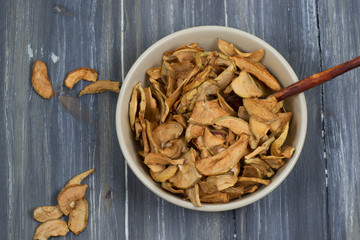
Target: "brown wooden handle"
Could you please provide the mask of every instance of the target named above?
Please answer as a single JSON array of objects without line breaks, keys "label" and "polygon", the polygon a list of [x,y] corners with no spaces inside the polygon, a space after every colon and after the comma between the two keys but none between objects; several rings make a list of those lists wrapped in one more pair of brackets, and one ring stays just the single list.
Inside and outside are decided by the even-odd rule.
[{"label": "brown wooden handle", "polygon": [[360,55],[358,57],[338,65],[319,73],[310,76],[298,82],[291,85],[276,92],[272,95],[279,101],[300,93],[317,86],[342,74],[352,69],[356,68],[360,66]]}]

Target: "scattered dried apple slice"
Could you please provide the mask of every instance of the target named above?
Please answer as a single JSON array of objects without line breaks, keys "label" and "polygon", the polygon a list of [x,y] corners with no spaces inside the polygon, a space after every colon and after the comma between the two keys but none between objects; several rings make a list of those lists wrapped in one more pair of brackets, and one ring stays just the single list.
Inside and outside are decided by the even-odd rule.
[{"label": "scattered dried apple slice", "polygon": [[88,217],[88,203],[84,197],[76,202],[75,206],[71,211],[69,215],[68,226],[69,229],[76,235],[77,235],[85,229],[87,225]]},{"label": "scattered dried apple slice", "polygon": [[80,97],[83,95],[87,94],[91,94],[102,93],[108,91],[119,93],[120,91],[121,82],[117,81],[105,80],[99,80],[101,81],[97,81],[88,85],[84,88],[81,91],[78,96]]},{"label": "scattered dried apple slice", "polygon": [[201,202],[212,203],[226,203],[230,201],[229,196],[225,193],[219,192],[215,192],[217,193],[212,193],[205,195],[200,196],[200,200]]},{"label": "scattered dried apple slice", "polygon": [[60,193],[57,198],[58,204],[61,210],[64,214],[64,215],[68,216],[70,212],[75,206],[75,202],[80,199],[84,197],[88,185],[86,184],[80,185],[82,184],[77,184],[65,187],[64,187]]},{"label": "scattered dried apple slice", "polygon": [[95,169],[93,169],[95,168],[91,169],[80,174],[72,178],[65,186],[66,187],[74,185],[78,185],[81,184],[82,181],[91,174],[94,173]]},{"label": "scattered dried apple slice", "polygon": [[58,205],[54,206],[45,206],[37,207],[33,212],[33,218],[38,221],[41,222],[46,222],[46,221],[60,218],[63,214],[63,213]]},{"label": "scattered dried apple slice", "polygon": [[90,68],[87,68],[83,67],[78,69],[77,69],[69,73],[65,79],[64,83],[67,88],[72,89],[74,85],[78,82],[83,79],[88,81],[95,82],[97,79],[98,75],[96,71]]},{"label": "scattered dried apple slice", "polygon": [[51,237],[54,236],[65,236],[68,232],[69,231],[67,223],[63,220],[59,219],[54,219],[56,220],[50,220],[43,223],[38,226],[33,237],[33,240],[46,240]]},{"label": "scattered dried apple slice", "polygon": [[161,187],[170,192],[177,194],[184,194],[185,192],[185,190],[183,189],[176,189],[170,184],[172,183],[166,182],[162,182],[161,185]]},{"label": "scattered dried apple slice", "polygon": [[49,99],[52,97],[53,93],[52,85],[48,76],[46,64],[45,63],[38,60],[36,60],[33,65],[32,74],[32,84],[35,90],[40,96],[44,98]]},{"label": "scattered dried apple slice", "polygon": [[243,101],[244,106],[246,110],[250,115],[255,117],[263,121],[268,122],[276,120],[276,116],[274,112],[276,104],[276,98],[275,101],[272,99],[266,99],[248,98],[244,98]]}]

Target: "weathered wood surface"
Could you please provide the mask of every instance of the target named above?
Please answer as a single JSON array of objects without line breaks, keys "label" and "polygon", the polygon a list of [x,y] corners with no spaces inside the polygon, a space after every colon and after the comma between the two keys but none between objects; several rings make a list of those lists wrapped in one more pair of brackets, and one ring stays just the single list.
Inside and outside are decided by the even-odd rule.
[{"label": "weathered wood surface", "polygon": [[[291,64],[300,79],[360,55],[360,3],[356,0],[304,0],[246,1],[227,0],[215,1],[166,1],[110,1],[57,1],[1,1],[0,5],[0,77],[1,85],[0,93],[0,230],[2,239],[31,239],[38,224],[32,217],[32,211],[36,206],[56,204],[56,196],[66,182],[76,174],[93,167],[97,171],[84,182],[90,185],[86,195],[89,202],[90,214],[87,229],[75,238],[72,233],[58,239],[346,239],[360,239],[359,128],[360,71],[355,70],[306,93],[308,108],[308,133],[302,155],[291,174],[274,192],[256,203],[237,210],[217,213],[203,213],[180,208],[157,197],[140,182],[126,165],[117,141],[114,120],[117,94],[109,93],[85,96],[79,99],[75,96],[85,84],[80,83],[70,92],[62,86],[65,75],[73,69],[83,66],[98,69],[100,79],[122,80],[138,56],[148,47],[161,38],[177,30],[200,25],[220,25],[238,28],[260,37],[276,48]],[[30,78],[32,64],[37,58],[46,62],[56,95],[51,101],[40,98],[32,88]]]}]

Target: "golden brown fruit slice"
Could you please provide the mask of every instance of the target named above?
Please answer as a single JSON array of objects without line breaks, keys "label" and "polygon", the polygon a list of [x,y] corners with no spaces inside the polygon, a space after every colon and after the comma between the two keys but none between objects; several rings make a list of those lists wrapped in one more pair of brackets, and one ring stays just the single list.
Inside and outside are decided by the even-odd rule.
[{"label": "golden brown fruit slice", "polygon": [[152,136],[155,142],[158,146],[162,147],[162,145],[171,140],[177,139],[182,133],[183,131],[183,127],[177,122],[170,122],[168,123],[162,124],[155,128],[152,132]]},{"label": "golden brown fruit slice", "polygon": [[167,168],[160,172],[154,172],[150,170],[151,177],[156,181],[159,182],[164,182],[168,180],[170,178],[177,172],[178,168],[178,166],[176,165],[171,165],[167,167]]},{"label": "golden brown fruit slice", "polygon": [[63,213],[59,207],[58,205],[54,206],[43,206],[35,208],[33,214],[34,219],[40,222],[46,222],[46,221],[60,218],[63,214]]},{"label": "golden brown fruit slice", "polygon": [[65,79],[64,83],[67,88],[72,89],[74,85],[78,82],[83,79],[88,81],[95,82],[97,79],[98,75],[96,71],[90,68],[83,67],[78,69],[77,69],[69,73]]},{"label": "golden brown fruit slice", "polygon": [[262,49],[260,49],[254,52],[248,53],[244,53],[235,48],[234,45],[218,38],[218,46],[219,50],[225,54],[227,56],[232,56],[236,54],[242,57],[244,57],[254,62],[258,62],[259,61],[263,58],[264,54],[264,50]]},{"label": "golden brown fruit slice", "polygon": [[135,121],[137,112],[138,104],[138,93],[137,86],[142,84],[140,83],[138,83],[134,88],[132,92],[132,94],[129,107],[129,118],[131,129],[134,130],[135,128]]},{"label": "golden brown fruit slice", "polygon": [[211,125],[213,124],[213,120],[220,117],[228,116],[229,114],[224,110],[220,107],[217,100],[213,100],[209,101],[197,101],[193,110],[189,120],[187,121],[190,123],[202,125]]},{"label": "golden brown fruit slice", "polygon": [[229,196],[225,193],[219,192],[215,192],[217,193],[212,193],[200,196],[200,200],[201,202],[214,203],[226,203],[230,201]]},{"label": "golden brown fruit slice", "polygon": [[170,184],[172,183],[166,182],[162,182],[161,185],[162,188],[170,192],[177,194],[183,194],[185,193],[184,189],[176,189]]},{"label": "golden brown fruit slice", "polygon": [[76,185],[81,184],[82,180],[89,176],[90,174],[94,173],[95,169],[93,169],[95,168],[91,169],[80,174],[72,178],[65,186],[66,187],[73,185]]},{"label": "golden brown fruit slice", "polygon": [[64,215],[68,216],[70,212],[75,206],[75,202],[80,199],[84,197],[86,190],[88,186],[87,184],[82,185],[80,184],[76,184],[78,185],[73,185],[63,188],[57,198],[58,203],[61,210],[64,214]]},{"label": "golden brown fruit slice", "polygon": [[253,117],[250,117],[249,122],[249,127],[251,131],[256,138],[257,139],[259,139],[266,135],[270,128],[270,124],[260,121]]},{"label": "golden brown fruit slice", "polygon": [[193,186],[196,181],[201,178],[201,176],[198,172],[195,167],[195,162],[197,154],[196,150],[192,149],[189,150],[189,151],[184,154],[185,161],[184,164],[179,166],[179,169],[174,176],[169,179],[169,180],[175,187],[183,189]]},{"label": "golden brown fruit slice", "polygon": [[187,128],[186,127],[185,137],[185,141],[188,142],[192,139],[195,138],[197,138],[203,135],[205,127],[203,125],[189,124]]},{"label": "golden brown fruit slice", "polygon": [[265,122],[272,121],[276,120],[276,116],[274,112],[276,104],[276,100],[270,99],[245,98],[244,100],[243,98],[243,104],[246,110],[250,115],[255,117]]},{"label": "golden brown fruit slice", "polygon": [[53,93],[52,85],[48,76],[46,64],[45,63],[38,60],[36,60],[33,66],[32,75],[32,84],[35,90],[40,96],[44,98],[49,99],[52,97]]},{"label": "golden brown fruit slice", "polygon": [[202,206],[200,201],[199,192],[199,188],[198,184],[195,184],[194,187],[188,188],[186,189],[186,193],[188,197],[193,204],[198,207],[201,207]]},{"label": "golden brown fruit slice", "polygon": [[244,133],[250,135],[251,133],[250,134],[249,124],[245,121],[240,118],[230,116],[226,116],[224,117],[218,118],[213,120],[213,123],[217,126],[225,127],[229,129],[236,134],[240,135]]},{"label": "golden brown fruit slice", "polygon": [[38,226],[33,237],[33,240],[46,240],[51,237],[54,236],[65,236],[68,232],[69,231],[67,223],[63,220],[59,219],[54,219],[56,220],[50,220],[43,223]]},{"label": "golden brown fruit slice", "polygon": [[262,144],[262,145],[257,147],[254,151],[249,154],[245,156],[245,159],[249,159],[255,157],[255,156],[268,150],[270,146],[270,144],[274,142],[275,138],[273,135],[272,137],[271,137]]},{"label": "golden brown fruit slice", "polygon": [[238,178],[232,174],[219,174],[221,175],[211,176],[206,179],[207,180],[205,181],[212,185],[213,185],[216,187],[217,191],[221,191],[229,187],[232,187],[236,183]]},{"label": "golden brown fruit slice", "polygon": [[173,160],[167,157],[162,154],[154,153],[151,153],[147,154],[144,160],[144,163],[147,165],[173,165],[182,164],[184,163],[184,159],[181,159]]},{"label": "golden brown fruit slice", "polygon": [[201,159],[196,162],[196,167],[198,171],[202,174],[207,176],[212,175],[216,175],[224,173],[230,170],[244,155],[246,151],[248,143],[249,136],[245,134],[242,134],[237,142],[232,145],[223,151],[216,155]]},{"label": "golden brown fruit slice", "polygon": [[231,85],[232,90],[239,96],[243,98],[259,97],[263,96],[264,92],[260,89],[250,75],[245,71],[241,71],[238,77],[232,80]]},{"label": "golden brown fruit slice", "polygon": [[262,68],[253,62],[243,57],[237,56],[232,57],[238,67],[243,71],[245,71],[253,75],[258,79],[263,82],[263,83],[273,90],[277,91],[281,89],[281,87],[277,80],[265,69]]},{"label": "golden brown fruit slice", "polygon": [[83,198],[77,201],[75,206],[71,211],[69,215],[68,226],[69,229],[76,235],[77,235],[85,229],[87,225],[88,217],[88,204],[87,199]]},{"label": "golden brown fruit slice", "polygon": [[90,84],[81,90],[80,94],[79,92],[79,97],[86,94],[93,94],[100,93],[108,91],[119,93],[120,91],[121,82],[117,81],[105,80],[100,80]]},{"label": "golden brown fruit slice", "polygon": [[270,184],[270,180],[260,179],[261,178],[245,177],[239,177],[238,180],[240,182],[253,182],[262,184],[267,185],[269,185]]},{"label": "golden brown fruit slice", "polygon": [[285,126],[285,127],[283,131],[280,135],[272,144],[270,149],[271,155],[278,156],[281,154],[281,147],[284,143],[287,137],[289,128],[289,121]]}]

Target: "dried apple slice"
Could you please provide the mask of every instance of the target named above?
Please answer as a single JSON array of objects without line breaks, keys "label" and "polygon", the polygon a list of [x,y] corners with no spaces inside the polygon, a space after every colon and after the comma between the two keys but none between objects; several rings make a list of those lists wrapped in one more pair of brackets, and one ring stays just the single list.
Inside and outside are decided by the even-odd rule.
[{"label": "dried apple slice", "polygon": [[245,121],[240,118],[229,116],[224,116],[226,117],[221,117],[213,120],[213,123],[217,126],[225,127],[227,128],[236,134],[240,135],[244,133],[250,135],[251,133],[249,128],[249,124]]},{"label": "dried apple slice", "polygon": [[87,68],[84,67],[77,69],[69,73],[65,79],[64,83],[67,88],[72,89],[75,84],[81,80],[85,80],[93,82],[96,82],[98,75],[96,71],[90,68]]},{"label": "dried apple slice", "polygon": [[63,188],[57,198],[58,204],[61,210],[64,214],[64,215],[68,216],[70,212],[75,206],[75,202],[80,199],[84,197],[86,190],[88,186],[87,184],[82,185],[80,184],[75,184],[77,185],[73,185]]},{"label": "dried apple slice", "polygon": [[281,89],[281,87],[277,80],[265,69],[262,68],[252,62],[252,61],[240,56],[235,56],[231,58],[235,61],[235,62],[238,67],[243,71],[245,71],[253,75],[258,79],[264,83],[271,89],[275,91],[277,91]]},{"label": "dried apple slice", "polygon": [[216,65],[226,65],[227,67],[222,73],[215,78],[215,81],[217,81],[220,88],[222,90],[226,88],[233,78],[235,74],[236,68],[236,66],[233,60],[227,59],[218,58],[215,62]]},{"label": "dried apple slice", "polygon": [[237,116],[237,114],[232,107],[228,104],[223,96],[218,92],[217,95],[219,104],[221,108],[222,108],[232,116]]},{"label": "dried apple slice", "polygon": [[288,145],[286,145],[282,147],[281,150],[281,155],[285,157],[286,158],[290,158],[293,154],[295,150],[295,147]]},{"label": "dried apple slice", "polygon": [[265,185],[269,185],[271,181],[266,179],[255,178],[249,177],[240,177],[239,176],[238,181],[243,182],[250,182],[259,183]]},{"label": "dried apple slice", "polygon": [[230,187],[228,188],[223,190],[222,192],[227,194],[230,200],[233,199],[238,198],[245,193],[244,188],[245,187]]},{"label": "dried apple slice", "polygon": [[86,199],[82,198],[76,202],[75,206],[71,211],[69,215],[68,226],[69,229],[76,235],[77,235],[85,229],[87,225],[88,217],[88,203]]},{"label": "dried apple slice", "polygon": [[153,121],[158,122],[160,119],[159,108],[158,108],[156,100],[153,98],[152,93],[150,87],[148,87],[144,89],[145,97],[146,101],[146,105],[145,114],[144,118],[150,121]]},{"label": "dried apple slice", "polygon": [[44,98],[49,99],[52,97],[53,93],[52,85],[48,76],[46,64],[45,63],[38,60],[36,60],[33,65],[32,74],[32,84],[37,93]]},{"label": "dried apple slice", "polygon": [[185,141],[182,139],[174,139],[176,140],[172,140],[165,144],[165,147],[162,149],[157,150],[162,154],[172,159],[174,159],[179,158],[186,146]]},{"label": "dried apple slice", "polygon": [[160,125],[153,130],[152,132],[152,136],[157,145],[161,147],[162,148],[165,143],[171,140],[177,139],[182,133],[183,131],[183,127],[177,122],[169,122]]},{"label": "dried apple slice", "polygon": [[161,185],[162,188],[170,192],[177,194],[184,194],[185,192],[185,190],[183,189],[176,189],[170,184],[172,183],[166,182],[162,182]]},{"label": "dried apple slice", "polygon": [[182,164],[184,163],[184,159],[180,159],[174,160],[167,157],[161,154],[155,153],[151,153],[147,154],[144,160],[144,163],[147,165],[173,165]]},{"label": "dried apple slice", "polygon": [[226,139],[224,137],[218,136],[212,134],[208,127],[206,127],[204,132],[203,139],[204,143],[209,149],[210,150],[217,146],[222,146],[226,141]]},{"label": "dried apple slice", "polygon": [[153,179],[158,182],[164,182],[166,181],[174,175],[178,170],[178,166],[176,165],[169,165],[167,168],[160,172],[154,172],[150,170],[150,174]]},{"label": "dried apple slice", "polygon": [[243,101],[244,106],[246,110],[250,115],[255,117],[263,121],[268,122],[276,120],[276,116],[274,112],[274,111],[276,104],[276,100],[275,98],[275,102],[271,99],[266,99],[248,98],[244,98]]},{"label": "dried apple slice", "polygon": [[185,160],[183,165],[179,165],[179,169],[173,177],[169,178],[169,181],[176,187],[181,189],[185,189],[190,187],[194,185],[201,177],[201,176],[198,172],[195,166],[195,162],[197,154],[197,153],[194,149],[190,149],[189,151],[184,154],[184,156]]},{"label": "dried apple slice", "polygon": [[82,181],[91,174],[94,173],[95,169],[93,169],[95,168],[91,169],[80,174],[72,178],[65,186],[66,187],[74,185],[78,185],[81,184]]},{"label": "dried apple slice", "polygon": [[191,124],[190,123],[186,129],[185,136],[185,140],[186,142],[190,142],[191,139],[196,138],[197,138],[203,135],[205,127],[206,126],[201,125]]},{"label": "dried apple slice", "polygon": [[129,106],[129,117],[130,125],[132,130],[135,130],[135,120],[137,112],[138,104],[138,95],[137,86],[142,83],[138,83],[134,88],[132,92],[132,94]]},{"label": "dried apple slice", "polygon": [[54,206],[45,206],[37,207],[33,212],[33,218],[38,221],[41,222],[46,222],[46,221],[60,218],[63,214],[63,213],[58,205]]},{"label": "dried apple slice", "polygon": [[43,223],[38,226],[33,237],[33,240],[46,240],[51,237],[54,236],[65,236],[68,232],[69,231],[67,223],[63,220],[59,219],[54,219],[56,220],[50,220]]},{"label": "dried apple slice", "polygon": [[208,184],[213,185],[215,186],[217,191],[221,191],[227,188],[234,186],[237,181],[238,178],[232,174],[221,174],[219,175],[207,177],[206,181]]},{"label": "dried apple slice", "polygon": [[156,80],[156,79],[160,79],[161,77],[161,67],[153,67],[155,68],[150,68],[146,70],[146,72],[150,78],[152,78]]},{"label": "dried apple slice", "polygon": [[245,156],[245,159],[249,159],[255,157],[255,156],[268,150],[271,144],[275,141],[275,137],[273,136],[271,137],[260,146],[255,149],[254,151],[249,154]]},{"label": "dried apple slice", "polygon": [[212,100],[210,101],[200,101],[196,102],[195,106],[188,121],[190,123],[202,125],[211,125],[213,124],[213,120],[222,117],[230,115],[224,110],[220,107],[217,100]]},{"label": "dried apple slice", "polygon": [[265,122],[259,121],[255,118],[254,117],[250,117],[249,122],[249,127],[251,131],[256,138],[257,139],[259,139],[266,135],[270,128],[270,124],[269,124]]},{"label": "dried apple slice", "polygon": [[257,85],[250,75],[245,71],[241,71],[239,76],[236,78],[232,80],[231,85],[232,90],[239,96],[243,98],[245,98],[260,97],[264,95],[264,93]]},{"label": "dried apple slice", "polygon": [[270,151],[271,155],[277,156],[281,155],[281,147],[284,143],[287,137],[289,128],[289,121],[285,126],[284,130],[283,131],[280,135],[271,145]]},{"label": "dried apple slice", "polygon": [[205,195],[200,196],[200,200],[201,202],[214,203],[228,203],[230,199],[229,200],[229,196],[225,193],[219,192],[215,192],[217,193],[212,193]]},{"label": "dried apple slice", "polygon": [[250,159],[245,159],[245,164],[247,164],[258,169],[261,172],[262,176],[265,176],[269,178],[273,176],[274,175],[274,171],[271,168],[265,161],[258,158],[252,158]]},{"label": "dried apple slice", "polygon": [[99,80],[101,81],[97,81],[88,85],[84,88],[81,91],[78,96],[81,97],[82,95],[89,94],[93,94],[102,93],[108,91],[119,93],[120,91],[121,82],[117,81],[105,80]]},{"label": "dried apple slice", "polygon": [[234,45],[218,38],[218,47],[221,52],[228,56],[232,56],[236,54],[242,57],[245,57],[254,62],[258,62],[263,58],[264,54],[264,50],[262,49],[260,49],[254,52],[248,53],[244,53],[235,48]]},{"label": "dried apple slice", "polygon": [[226,172],[230,170],[244,155],[246,151],[248,143],[249,136],[245,134],[242,134],[237,142],[218,154],[207,158],[199,159],[196,163],[196,167],[199,172],[200,173],[207,176],[221,174]]},{"label": "dried apple slice", "polygon": [[199,192],[199,188],[198,184],[195,184],[193,187],[189,188],[186,189],[186,194],[190,200],[195,206],[200,207],[202,206],[200,201]]}]

